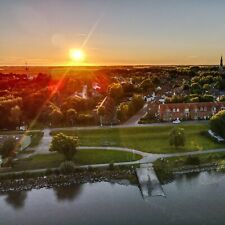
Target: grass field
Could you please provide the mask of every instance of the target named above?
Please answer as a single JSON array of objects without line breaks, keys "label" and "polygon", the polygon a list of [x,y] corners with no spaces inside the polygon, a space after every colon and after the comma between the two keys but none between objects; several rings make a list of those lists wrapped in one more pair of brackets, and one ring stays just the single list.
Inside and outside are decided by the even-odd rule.
[{"label": "grass field", "polygon": [[[217,148],[221,148],[225,147],[225,144],[221,144],[214,141],[207,133],[208,128],[208,124],[196,123],[197,124],[173,125],[169,126],[147,127],[116,128],[112,129],[105,128],[92,130],[62,131],[64,133],[68,135],[77,135],[79,138],[79,144],[82,146],[113,146],[128,147],[147,152],[156,153],[167,153],[180,152],[202,150]],[[169,145],[169,134],[171,130],[175,126],[184,127],[186,139],[186,144],[184,148],[175,149]],[[57,133],[58,132],[53,132],[53,135]]]},{"label": "grass field", "polygon": [[155,167],[163,168],[167,170],[172,170],[173,168],[177,168],[187,166],[199,165],[204,164],[218,163],[220,167],[220,164],[225,164],[225,153],[211,153],[207,154],[204,154],[192,156],[187,156],[173,157],[161,160],[162,159],[159,159],[153,163]]},{"label": "grass field", "polygon": [[[97,150],[81,150],[77,152],[73,160],[76,165],[98,164],[105,163],[113,163],[118,162],[135,161],[141,159],[142,157],[138,155],[127,152],[106,150],[108,151],[101,150],[95,149]],[[19,160],[14,163],[13,170],[16,171],[27,170],[32,169],[53,168],[58,167],[64,160],[63,156],[57,153],[51,153],[53,154],[48,154],[36,155],[29,158]]]}]

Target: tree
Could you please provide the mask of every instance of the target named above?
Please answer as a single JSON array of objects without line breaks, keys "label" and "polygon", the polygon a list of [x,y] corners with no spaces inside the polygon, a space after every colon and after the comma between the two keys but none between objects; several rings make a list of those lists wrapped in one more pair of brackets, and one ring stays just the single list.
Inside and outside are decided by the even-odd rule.
[{"label": "tree", "polygon": [[13,107],[12,107],[10,111],[10,119],[14,125],[15,124],[16,126],[20,125],[20,123],[22,112],[19,106],[17,105]]},{"label": "tree", "polygon": [[3,158],[12,157],[14,154],[16,150],[16,140],[13,138],[9,138],[5,140],[0,150],[0,154],[1,154]]},{"label": "tree", "polygon": [[110,85],[108,92],[108,95],[114,99],[114,100],[118,101],[123,95],[123,90],[122,86],[118,83],[112,83],[114,84]]},{"label": "tree", "polygon": [[136,95],[133,95],[131,102],[132,103],[135,110],[136,111],[137,111],[143,107],[144,103],[143,97],[140,95],[134,94]]},{"label": "tree", "polygon": [[77,111],[74,109],[68,109],[66,112],[66,117],[67,123],[73,126],[77,118]]},{"label": "tree", "polygon": [[122,102],[117,109],[117,116],[120,121],[123,121],[127,120],[129,112],[129,106],[126,102]]},{"label": "tree", "polygon": [[208,84],[204,84],[203,87],[204,90],[209,91],[210,89],[210,85]]},{"label": "tree", "polygon": [[133,84],[131,83],[125,82],[127,83],[124,83],[122,84],[123,90],[125,96],[132,96],[133,91],[134,93],[135,88]]},{"label": "tree", "polygon": [[58,109],[54,109],[50,114],[49,117],[50,115],[50,120],[53,125],[57,125],[60,124],[61,120],[62,121],[63,116],[62,112]]},{"label": "tree", "polygon": [[156,86],[160,85],[161,81],[160,80],[157,76],[153,76],[151,80],[152,80],[152,83]]},{"label": "tree", "polygon": [[58,133],[60,134],[55,135],[52,140],[49,151],[55,151],[59,153],[64,155],[65,159],[70,161],[71,160],[72,160],[77,150],[78,142],[78,137],[70,136],[68,136],[62,133]]},{"label": "tree", "polygon": [[147,91],[152,90],[154,89],[154,85],[150,79],[148,78],[144,80],[143,80],[140,85],[141,89],[145,92],[149,92]]},{"label": "tree", "polygon": [[177,148],[181,146],[184,146],[185,144],[185,138],[184,129],[182,128],[173,128],[170,134],[169,141],[171,146],[175,146],[173,147]]},{"label": "tree", "polygon": [[97,111],[97,113],[100,119],[100,124],[102,127],[103,121],[103,117],[105,114],[105,107],[104,106],[100,106]]},{"label": "tree", "polygon": [[223,111],[219,111],[218,113],[211,117],[210,122],[210,129],[218,135],[219,135],[224,138],[225,138],[225,110],[221,110]]},{"label": "tree", "polygon": [[204,94],[206,95],[200,96],[200,102],[213,102],[214,100],[214,99],[213,95],[208,95]]},{"label": "tree", "polygon": [[219,100],[220,102],[224,102],[225,100],[225,96],[223,96],[225,95],[221,96]]},{"label": "tree", "polygon": [[202,89],[200,85],[197,83],[192,83],[191,86],[191,93],[198,94],[200,94]]}]

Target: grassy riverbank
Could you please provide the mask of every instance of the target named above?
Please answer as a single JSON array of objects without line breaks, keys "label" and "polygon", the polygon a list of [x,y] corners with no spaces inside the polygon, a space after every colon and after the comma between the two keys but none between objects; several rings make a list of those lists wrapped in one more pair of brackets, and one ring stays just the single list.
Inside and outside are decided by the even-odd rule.
[{"label": "grassy riverbank", "polygon": [[[95,149],[97,150],[82,150],[78,151],[73,160],[76,165],[98,164],[107,163],[114,163],[118,162],[135,161],[141,159],[141,156],[127,152],[106,150],[101,150]],[[61,154],[55,153],[51,153],[53,154],[45,154],[35,155],[31,157],[24,159],[20,159],[14,162],[13,168],[12,170],[14,171],[29,170],[35,169],[54,168],[59,167],[59,166],[64,160],[63,156]]]},{"label": "grassy riverbank", "polygon": [[203,154],[191,156],[186,156],[174,157],[162,159],[160,159],[153,163],[156,168],[162,168],[165,170],[171,171],[172,170],[176,168],[187,167],[191,166],[195,166],[207,164],[225,164],[225,153],[211,153],[207,154]]},{"label": "grassy riverbank", "polygon": [[[208,136],[207,132],[208,128],[208,124],[198,123],[194,124],[186,124],[149,127],[141,127],[119,128],[106,128],[91,130],[69,130],[55,131],[51,133],[54,135],[57,133],[62,132],[68,135],[77,135],[79,138],[79,144],[82,146],[116,146],[133,148],[139,150],[146,152],[155,153],[166,153],[181,152],[202,150],[218,148],[223,148],[225,145],[215,142],[212,138]],[[174,126],[183,127],[185,131],[186,140],[186,144],[184,148],[180,148],[176,149],[169,145],[169,134],[171,130]]]}]

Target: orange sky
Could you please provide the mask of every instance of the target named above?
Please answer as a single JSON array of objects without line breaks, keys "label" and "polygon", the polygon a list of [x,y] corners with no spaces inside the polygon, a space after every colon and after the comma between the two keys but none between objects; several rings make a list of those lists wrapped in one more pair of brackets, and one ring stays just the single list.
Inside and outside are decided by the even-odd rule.
[{"label": "orange sky", "polygon": [[132,64],[217,64],[220,57],[225,51],[225,32],[223,28],[225,1],[193,0],[172,0],[164,1],[144,0],[140,2],[135,0],[113,1],[93,0],[75,1],[47,0],[43,1],[23,0],[1,0],[0,5],[0,65],[22,65],[26,62],[30,65],[71,65],[71,60],[69,54],[71,48],[83,49],[86,57],[82,65],[109,65]]}]

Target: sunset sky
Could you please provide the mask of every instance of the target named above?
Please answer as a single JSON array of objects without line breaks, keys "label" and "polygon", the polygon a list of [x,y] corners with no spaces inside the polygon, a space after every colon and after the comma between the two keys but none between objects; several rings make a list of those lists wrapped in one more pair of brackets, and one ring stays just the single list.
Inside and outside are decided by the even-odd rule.
[{"label": "sunset sky", "polygon": [[66,65],[70,62],[69,53],[70,49],[78,49],[82,48],[86,56],[86,64],[91,65],[139,64],[218,64],[221,54],[225,54],[225,0],[116,0],[19,0],[0,0],[0,65],[24,65],[25,61],[32,65]]}]

